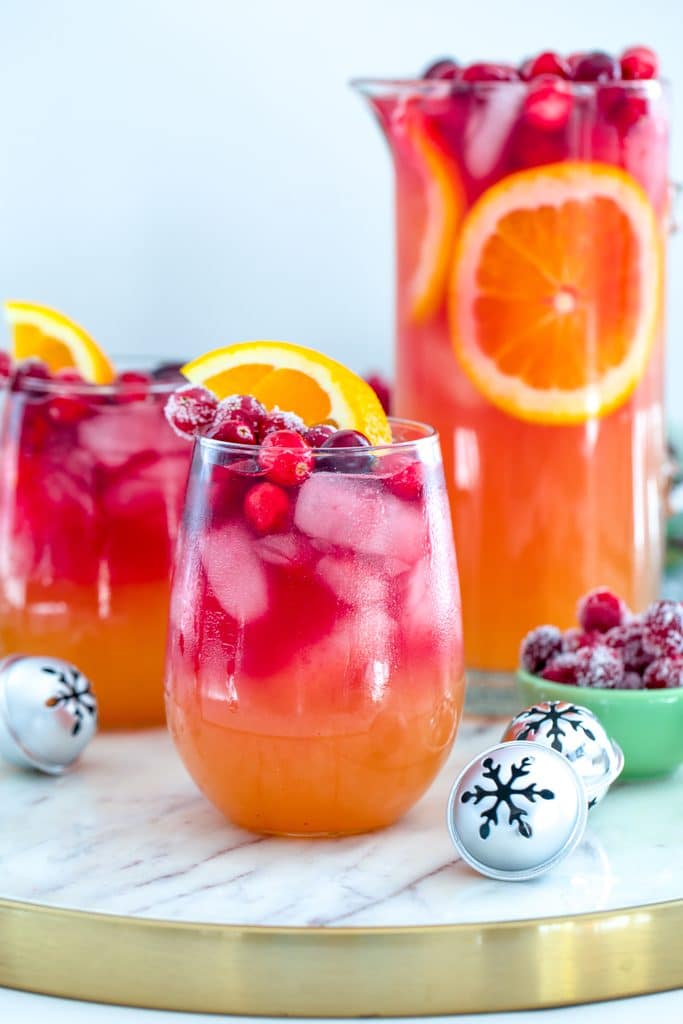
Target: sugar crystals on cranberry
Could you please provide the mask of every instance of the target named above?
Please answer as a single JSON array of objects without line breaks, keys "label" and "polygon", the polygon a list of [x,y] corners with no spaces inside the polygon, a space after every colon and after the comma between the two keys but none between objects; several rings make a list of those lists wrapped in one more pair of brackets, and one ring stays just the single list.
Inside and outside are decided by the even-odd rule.
[{"label": "sugar crystals on cranberry", "polygon": [[532,630],[527,634],[522,642],[520,653],[520,661],[523,669],[533,674],[538,674],[548,663],[553,657],[562,651],[562,633],[557,627],[550,625],[542,625]]},{"label": "sugar crystals on cranberry", "polygon": [[218,404],[217,398],[207,389],[199,385],[187,384],[170,395],[165,405],[164,412],[167,420],[174,431],[180,436],[190,438],[200,433],[212,423]]}]

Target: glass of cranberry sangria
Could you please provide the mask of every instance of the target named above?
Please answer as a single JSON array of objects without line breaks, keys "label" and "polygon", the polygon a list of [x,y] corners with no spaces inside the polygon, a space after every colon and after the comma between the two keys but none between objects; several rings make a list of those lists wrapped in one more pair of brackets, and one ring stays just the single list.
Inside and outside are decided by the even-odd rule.
[{"label": "glass of cranberry sangria", "polygon": [[[438,437],[432,428],[410,421],[387,421],[371,389],[351,372],[310,350],[273,343],[255,343],[219,350],[184,369],[193,382],[168,401],[168,415],[175,427],[196,439],[175,566],[167,662],[166,695],[169,727],[184,763],[203,793],[235,824],[258,832],[293,835],[334,835],[356,833],[389,825],[407,811],[429,786],[452,746],[462,709],[464,682],[458,583]],[[251,394],[230,393],[247,380]]]}]

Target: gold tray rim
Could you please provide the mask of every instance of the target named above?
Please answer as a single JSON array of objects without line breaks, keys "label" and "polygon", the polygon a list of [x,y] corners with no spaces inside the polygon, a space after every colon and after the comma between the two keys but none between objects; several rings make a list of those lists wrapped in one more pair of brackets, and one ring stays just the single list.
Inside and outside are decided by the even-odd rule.
[{"label": "gold tray rim", "polygon": [[0,898],[0,985],[58,997],[160,1010],[280,1017],[426,1016],[539,1009],[640,995],[683,987],[683,962],[678,944],[683,928],[683,898],[581,914],[430,926],[326,927],[235,925],[124,916]]}]

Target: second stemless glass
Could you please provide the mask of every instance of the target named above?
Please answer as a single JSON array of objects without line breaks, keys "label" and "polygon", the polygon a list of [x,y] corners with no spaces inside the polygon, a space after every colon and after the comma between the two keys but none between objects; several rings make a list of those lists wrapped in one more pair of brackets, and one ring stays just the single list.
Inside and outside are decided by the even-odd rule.
[{"label": "second stemless glass", "polygon": [[105,728],[128,728],[164,723],[163,674],[172,555],[190,458],[190,445],[175,435],[164,419],[163,407],[169,394],[178,386],[177,374],[172,380],[125,386],[96,386],[24,376],[5,393],[0,445],[0,647],[3,653],[49,654],[71,661],[92,680],[98,699],[100,724]]},{"label": "second stemless glass", "polygon": [[[431,429],[399,420],[392,424],[396,444],[382,448],[344,449],[342,466],[326,472],[330,452],[314,452],[315,471],[300,487],[289,489],[287,520],[278,531],[262,537],[245,520],[245,497],[260,481],[254,449],[201,438],[196,443],[174,576],[166,683],[168,722],[177,747],[191,775],[208,798],[233,822],[251,830],[278,834],[321,835],[355,833],[386,826],[402,815],[426,790],[450,750],[462,710],[464,683],[458,583],[438,439]],[[396,472],[409,463],[414,469],[396,482]]]},{"label": "second stemless glass", "polygon": [[[462,588],[467,662],[472,681],[497,683],[496,674],[515,668],[521,636],[541,621],[570,626],[579,596],[591,588],[605,584],[640,610],[658,595],[663,550],[663,255],[669,207],[667,96],[659,81],[574,84],[548,78],[530,82],[362,81],[355,83],[370,103],[390,144],[396,175],[397,259],[397,412],[434,422],[442,439]],[[552,319],[557,329],[546,347],[534,343]],[[532,221],[519,212],[525,205],[539,213]],[[571,407],[564,391],[580,394]],[[637,310],[646,312],[636,328]]]}]

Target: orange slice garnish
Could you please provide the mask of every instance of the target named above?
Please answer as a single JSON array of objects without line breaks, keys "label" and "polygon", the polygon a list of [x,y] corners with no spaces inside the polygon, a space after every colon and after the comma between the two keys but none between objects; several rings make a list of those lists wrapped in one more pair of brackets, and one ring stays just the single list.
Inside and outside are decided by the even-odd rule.
[{"label": "orange slice garnish", "polygon": [[80,326],[54,309],[32,303],[16,301],[5,301],[4,306],[5,316],[11,328],[11,349],[13,357],[18,360],[33,358],[41,359],[53,373],[65,368],[76,368],[87,382],[97,384],[108,384],[116,377],[115,371],[111,363],[93,339]]},{"label": "orange slice garnish", "polygon": [[514,173],[484,193],[469,212],[457,245],[450,287],[450,321],[456,357],[477,389],[493,404],[519,418],[550,424],[579,423],[617,408],[628,399],[644,372],[657,331],[662,293],[663,239],[652,207],[642,187],[625,171],[600,163],[563,162]]},{"label": "orange slice garnish", "polygon": [[260,340],[237,344],[211,351],[186,364],[181,371],[192,383],[205,386],[221,399],[234,394],[251,394],[269,409],[277,408],[297,413],[307,425],[329,421],[340,429],[352,429],[362,432],[374,445],[391,442],[390,426],[374,391],[364,380],[341,364],[313,350],[285,342]]}]

